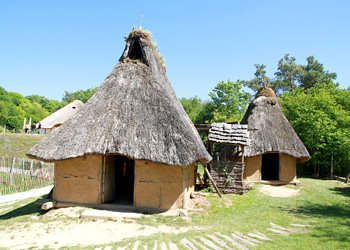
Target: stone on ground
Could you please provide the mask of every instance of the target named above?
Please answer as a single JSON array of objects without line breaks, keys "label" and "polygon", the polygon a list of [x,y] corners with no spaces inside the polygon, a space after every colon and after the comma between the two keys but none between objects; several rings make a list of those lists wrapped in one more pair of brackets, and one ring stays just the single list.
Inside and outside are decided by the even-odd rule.
[{"label": "stone on ground", "polygon": [[232,238],[234,238],[234,239],[239,241],[245,244],[253,246],[256,246],[256,244],[238,235],[234,233],[231,233]]},{"label": "stone on ground", "polygon": [[286,231],[294,233],[300,233],[302,232],[298,231],[286,228],[283,227],[270,222],[270,224],[271,226],[280,230]]},{"label": "stone on ground", "polygon": [[298,224],[290,224],[291,226],[298,227],[310,227],[310,225]]},{"label": "stone on ground", "polygon": [[169,244],[169,249],[172,250],[178,250],[178,248],[176,244],[171,242]]},{"label": "stone on ground", "polygon": [[237,232],[235,232],[236,234],[249,241],[256,243],[262,243],[262,242],[255,239],[254,239],[242,234],[243,233]]},{"label": "stone on ground", "polygon": [[225,241],[222,240],[213,235],[207,235],[208,239],[209,238],[220,245],[226,249],[230,250],[234,250],[234,249],[228,246]]},{"label": "stone on ground", "polygon": [[212,248],[216,250],[223,250],[223,249],[214,244],[212,241],[206,239],[206,238],[199,236],[196,238],[199,238],[203,243]]},{"label": "stone on ground", "polygon": [[272,228],[267,228],[267,230],[277,233],[282,234],[288,236],[286,235],[290,235],[291,234],[284,231]]},{"label": "stone on ground", "polygon": [[191,250],[198,250],[190,241],[185,238],[184,238],[180,240],[180,243],[186,247]]},{"label": "stone on ground", "polygon": [[240,243],[239,243],[230,237],[226,235],[222,234],[218,232],[215,234],[223,238],[228,241],[233,245],[239,249],[242,250],[248,250],[248,248],[242,244]]},{"label": "stone on ground", "polygon": [[272,240],[266,237],[253,233],[248,233],[249,236],[257,238],[261,240],[265,240],[272,241]]},{"label": "stone on ground", "polygon": [[124,212],[120,212],[101,210],[86,210],[81,214],[80,218],[84,219],[85,218],[105,219],[112,218],[141,218],[142,214],[138,213]]},{"label": "stone on ground", "polygon": [[140,241],[136,241],[133,246],[133,250],[137,250],[140,243]]}]

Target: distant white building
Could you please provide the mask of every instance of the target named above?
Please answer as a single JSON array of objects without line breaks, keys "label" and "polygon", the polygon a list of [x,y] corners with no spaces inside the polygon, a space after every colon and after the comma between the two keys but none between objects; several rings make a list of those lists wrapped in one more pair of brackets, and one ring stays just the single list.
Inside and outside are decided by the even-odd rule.
[{"label": "distant white building", "polygon": [[69,104],[47,117],[40,121],[41,127],[40,135],[41,134],[48,134],[52,132],[53,130],[61,125],[75,114],[80,108],[84,106],[84,103],[78,100],[75,100]]}]

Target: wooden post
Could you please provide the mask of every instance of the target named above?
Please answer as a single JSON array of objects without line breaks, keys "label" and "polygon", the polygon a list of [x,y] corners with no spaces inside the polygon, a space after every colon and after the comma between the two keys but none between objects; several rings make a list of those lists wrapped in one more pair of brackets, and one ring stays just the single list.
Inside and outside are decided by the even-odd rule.
[{"label": "wooden post", "polygon": [[22,128],[24,131],[26,123],[26,118],[24,118],[23,128]]},{"label": "wooden post", "polygon": [[187,195],[188,179],[188,170],[186,166],[184,166],[183,168],[182,166],[183,174],[183,181],[182,179],[183,185],[182,202],[182,209],[187,209]]},{"label": "wooden post", "polygon": [[33,160],[31,160],[30,166],[30,170],[31,180],[33,177]]},{"label": "wooden post", "polygon": [[25,161],[26,160],[22,159],[22,174],[21,172],[22,178],[22,184],[24,181],[25,169],[24,164],[25,166]]},{"label": "wooden post", "polygon": [[13,174],[15,162],[15,157],[13,156],[11,165],[10,174],[10,180],[9,184],[12,185],[13,185]]},{"label": "wooden post", "polygon": [[244,159],[245,161],[244,156],[244,146],[241,146],[242,150],[242,155],[241,160],[244,165]]},{"label": "wooden post", "polygon": [[105,182],[106,166],[106,156],[103,156],[102,172],[101,185],[101,203],[104,203],[105,197]]},{"label": "wooden post", "polygon": [[333,162],[334,153],[332,151],[331,160],[331,171],[330,178],[332,181],[333,177],[333,164],[334,160]]},{"label": "wooden post", "polygon": [[346,178],[345,183],[348,183],[350,175],[350,168],[349,166],[348,172]]},{"label": "wooden post", "polygon": [[212,178],[207,168],[207,165],[206,167],[205,165],[204,170],[207,175],[209,179],[213,185],[218,194],[221,199],[222,197],[221,193],[217,186],[215,182]]}]

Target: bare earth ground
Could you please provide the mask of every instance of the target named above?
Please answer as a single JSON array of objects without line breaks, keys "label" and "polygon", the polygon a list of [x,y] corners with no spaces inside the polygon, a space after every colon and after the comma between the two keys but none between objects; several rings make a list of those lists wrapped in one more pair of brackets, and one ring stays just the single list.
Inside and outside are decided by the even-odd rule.
[{"label": "bare earth ground", "polygon": [[[33,247],[40,248],[47,246],[53,248],[57,248],[65,246],[107,244],[120,241],[124,239],[140,236],[147,236],[158,233],[167,233],[176,234],[185,232],[191,229],[201,230],[201,227],[189,227],[175,228],[163,225],[156,227],[141,225],[131,219],[117,218],[107,220],[99,219],[94,219],[66,220],[68,221],[60,220],[55,221],[55,219],[72,218],[79,218],[83,210],[92,210],[88,208],[74,207],[67,208],[53,209],[46,213],[43,217],[52,221],[44,223],[39,221],[39,217],[33,216],[31,222],[17,223],[11,226],[4,227],[0,227],[0,246],[9,249],[25,249]],[[206,200],[204,195],[195,194],[195,199],[191,199],[190,205],[192,208],[209,204]],[[166,215],[178,216],[172,209],[163,214]]]},{"label": "bare earth ground", "polygon": [[283,186],[277,186],[265,185],[261,185],[259,189],[260,192],[271,196],[274,197],[289,197],[298,195],[300,189],[293,189],[289,187]]},{"label": "bare earth ground", "polygon": [[[41,248],[45,246],[49,246],[53,248],[58,248],[64,246],[87,245],[106,244],[137,236],[146,236],[157,233],[170,233],[175,234],[185,232],[192,228],[188,227],[178,228],[178,229],[170,227],[164,225],[156,227],[152,227],[138,224],[131,220],[116,219],[110,220],[88,220],[66,221],[54,221],[47,223],[42,223],[33,218],[33,222],[29,223],[17,223],[10,227],[0,228],[1,232],[0,237],[1,247],[12,249],[26,249],[32,247],[36,247]],[[64,208],[52,210],[43,216],[51,219],[59,217],[79,217],[81,212],[82,208],[77,207],[75,208]]]},{"label": "bare earth ground", "polygon": [[[132,220],[126,220],[121,218],[110,220],[69,220],[65,221],[60,220],[43,223],[39,221],[37,216],[32,216],[32,222],[18,223],[12,226],[0,227],[1,232],[0,237],[1,247],[12,249],[25,249],[33,247],[42,248],[46,246],[53,248],[57,248],[65,246],[107,244],[120,241],[127,238],[142,236],[147,236],[158,233],[167,233],[176,234],[185,232],[191,229],[202,229],[198,227],[189,227],[175,228],[163,225],[156,227],[141,225]],[[265,194],[275,197],[290,197],[298,194],[299,190],[294,189],[282,186],[275,186],[263,185],[259,187],[259,191]],[[54,209],[42,216],[47,219],[53,220],[57,218],[78,218],[83,210],[81,207]],[[203,206],[209,205],[204,195],[197,195],[191,202],[191,207],[198,205]],[[228,206],[233,203],[228,201]]]}]

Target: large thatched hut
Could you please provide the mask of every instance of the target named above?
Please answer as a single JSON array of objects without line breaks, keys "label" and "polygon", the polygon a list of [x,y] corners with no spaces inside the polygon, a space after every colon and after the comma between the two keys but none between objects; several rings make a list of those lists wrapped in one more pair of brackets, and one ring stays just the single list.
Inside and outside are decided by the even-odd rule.
[{"label": "large thatched hut", "polygon": [[167,77],[163,66],[148,34],[141,31],[134,31],[128,36],[125,49],[118,63],[87,103],[71,118],[36,145],[26,154],[30,157],[55,163],[55,184],[53,196],[57,204],[83,204],[126,203],[131,204],[135,207],[142,207],[166,209],[175,208],[185,208],[191,192],[194,190],[196,165],[197,161],[206,162],[212,159],[206,150],[196,130],[175,94]]},{"label": "large thatched hut", "polygon": [[71,117],[83,106],[84,106],[84,103],[78,100],[75,100],[47,117],[40,121],[41,126],[41,130],[40,133],[43,134],[48,134],[52,132],[55,129],[60,126]]},{"label": "large thatched hut", "polygon": [[[272,181],[275,183],[294,183],[297,181],[296,168],[296,164],[308,160],[310,156],[308,152],[282,111],[280,102],[271,88],[263,88],[259,90],[254,99],[250,104],[240,124],[247,124],[249,131],[250,145],[244,148],[244,158],[245,164],[244,179],[251,182]],[[242,154],[237,147],[227,146],[221,153],[222,157],[230,156],[236,159],[238,154]]]}]

